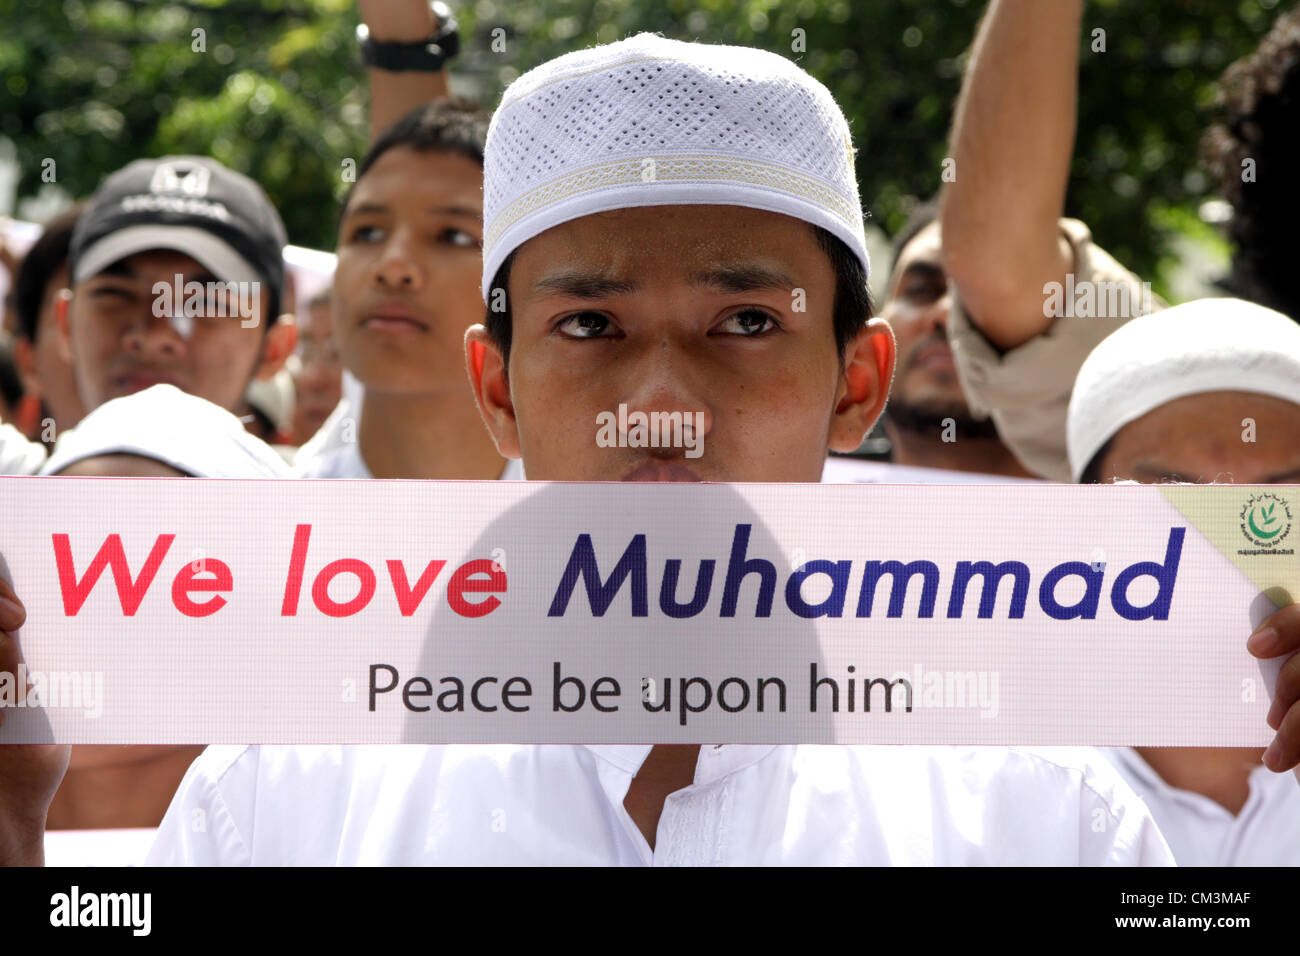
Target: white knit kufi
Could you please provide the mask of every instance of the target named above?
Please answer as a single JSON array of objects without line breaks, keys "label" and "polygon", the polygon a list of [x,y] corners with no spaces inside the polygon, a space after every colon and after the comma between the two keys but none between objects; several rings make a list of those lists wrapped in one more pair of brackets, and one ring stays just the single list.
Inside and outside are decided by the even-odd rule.
[{"label": "white knit kufi", "polygon": [[1186,396],[1221,391],[1236,391],[1269,395],[1300,405],[1300,324],[1277,312],[1239,299],[1214,298],[1197,300],[1134,319],[1104,339],[1088,356],[1077,376],[1068,410],[1068,452],[1073,479],[1077,482],[1095,455],[1121,428],[1164,404]]},{"label": "white knit kufi", "polygon": [[191,476],[207,478],[288,478],[288,466],[269,445],[246,431],[239,419],[225,409],[168,385],[156,385],[142,391],[104,403],[89,414],[76,427],[61,436],[41,474],[53,475],[79,461],[111,454],[130,454],[157,460]]},{"label": "white knit kufi", "polygon": [[826,87],[783,56],[751,48],[690,43],[642,33],[630,39],[561,56],[526,73],[507,88],[490,124],[485,151],[483,296],[487,302],[490,284],[507,256],[527,240],[561,223],[599,212],[640,206],[705,204],[734,205],[781,213],[819,226],[843,240],[869,270],[849,125]]}]

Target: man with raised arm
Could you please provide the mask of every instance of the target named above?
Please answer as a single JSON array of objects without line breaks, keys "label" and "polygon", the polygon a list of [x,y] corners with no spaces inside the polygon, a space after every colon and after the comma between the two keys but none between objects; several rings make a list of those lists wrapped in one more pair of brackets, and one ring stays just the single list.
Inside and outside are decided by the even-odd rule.
[{"label": "man with raised arm", "polygon": [[943,260],[955,290],[947,328],[968,402],[979,414],[990,413],[1004,441],[1030,471],[1056,481],[1070,481],[1065,451],[1065,416],[1074,377],[1090,349],[1132,317],[1163,306],[1138,279],[1093,242],[1085,223],[1063,218],[1076,115],[1079,31],[1084,0],[992,0],[977,35],[957,106],[951,144],[956,180],[946,186],[942,199]]}]

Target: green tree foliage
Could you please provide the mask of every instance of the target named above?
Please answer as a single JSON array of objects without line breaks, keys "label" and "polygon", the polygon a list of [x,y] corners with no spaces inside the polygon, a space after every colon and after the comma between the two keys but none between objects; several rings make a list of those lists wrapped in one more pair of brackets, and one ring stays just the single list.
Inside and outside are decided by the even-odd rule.
[{"label": "green tree foliage", "polygon": [[[188,2],[126,2],[122,0],[0,0],[0,133],[17,145],[21,196],[40,189],[42,159],[56,159],[59,186],[75,196],[90,193],[104,174],[140,155],[205,152],[259,179],[281,208],[293,242],[331,249],[338,196],[345,190],[341,162],[364,151],[366,90],[353,36],[358,14],[350,0],[192,0]],[[863,198],[874,222],[890,232],[900,227],[912,202],[938,190],[951,115],[965,58],[984,4],[976,0],[786,0],[532,0],[527,4],[479,0],[459,3],[464,53],[453,65],[458,81],[489,105],[518,73],[563,52],[648,29],[684,39],[753,45],[794,58],[828,85],[846,111],[854,130]],[[1231,61],[1253,49],[1277,12],[1276,0],[1092,0],[1084,15],[1078,135],[1068,211],[1088,221],[1101,241],[1138,270],[1153,275],[1167,259],[1178,222],[1214,189],[1197,162],[1197,141],[1212,115],[1215,79]]]}]

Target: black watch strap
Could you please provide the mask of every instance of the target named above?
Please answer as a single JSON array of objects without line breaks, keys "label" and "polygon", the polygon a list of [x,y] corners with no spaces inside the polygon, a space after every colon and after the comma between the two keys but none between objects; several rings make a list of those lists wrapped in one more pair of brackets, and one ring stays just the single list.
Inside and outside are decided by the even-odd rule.
[{"label": "black watch strap", "polygon": [[459,36],[458,25],[449,8],[443,3],[435,3],[434,9],[439,21],[439,29],[429,40],[415,43],[377,41],[369,37],[368,30],[363,26],[358,28],[358,36],[364,61],[367,66],[396,72],[405,71],[436,71],[459,52]]}]

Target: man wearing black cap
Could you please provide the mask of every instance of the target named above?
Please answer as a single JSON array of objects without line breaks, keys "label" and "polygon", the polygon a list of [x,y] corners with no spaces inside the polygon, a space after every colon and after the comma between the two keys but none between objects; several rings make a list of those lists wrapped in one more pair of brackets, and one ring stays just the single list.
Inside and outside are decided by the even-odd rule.
[{"label": "man wearing black cap", "polygon": [[280,315],[284,277],[282,253],[287,238],[281,220],[265,194],[253,181],[206,157],[174,156],[133,162],[107,178],[76,225],[69,256],[70,289],[62,293],[56,316],[70,348],[78,387],[87,409],[154,384],[167,383],[242,415],[247,411],[243,393],[251,379],[275,372],[295,346],[293,323]]}]

